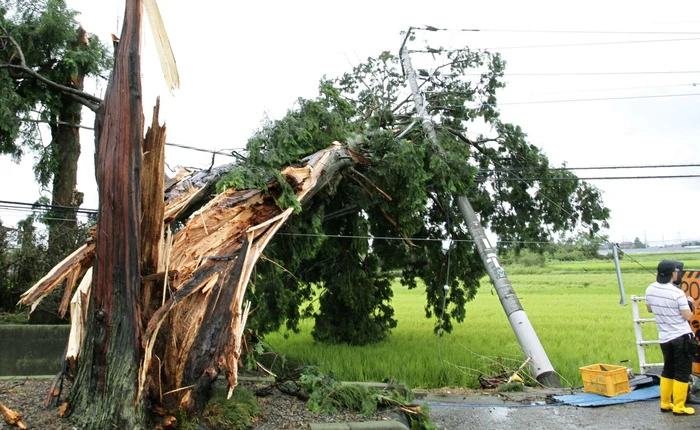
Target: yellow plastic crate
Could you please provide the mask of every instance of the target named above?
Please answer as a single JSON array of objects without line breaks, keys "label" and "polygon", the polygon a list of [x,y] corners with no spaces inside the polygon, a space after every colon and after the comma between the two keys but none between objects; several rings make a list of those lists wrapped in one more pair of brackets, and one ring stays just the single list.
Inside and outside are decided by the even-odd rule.
[{"label": "yellow plastic crate", "polygon": [[631,392],[626,367],[606,364],[596,364],[587,366],[580,367],[584,388],[584,392],[597,394],[609,397],[613,397],[625,393]]}]

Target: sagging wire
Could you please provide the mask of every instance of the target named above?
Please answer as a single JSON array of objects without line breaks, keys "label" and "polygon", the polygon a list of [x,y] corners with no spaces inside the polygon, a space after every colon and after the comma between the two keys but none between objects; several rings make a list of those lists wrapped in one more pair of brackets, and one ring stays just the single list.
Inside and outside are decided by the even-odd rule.
[{"label": "sagging wire", "polygon": [[631,260],[651,274],[655,276],[656,276],[656,272],[653,271],[647,267],[643,265],[638,261],[632,257],[629,253],[625,253],[619,246],[620,245],[616,243],[612,246],[616,246],[619,253],[626,256],[631,259]]}]

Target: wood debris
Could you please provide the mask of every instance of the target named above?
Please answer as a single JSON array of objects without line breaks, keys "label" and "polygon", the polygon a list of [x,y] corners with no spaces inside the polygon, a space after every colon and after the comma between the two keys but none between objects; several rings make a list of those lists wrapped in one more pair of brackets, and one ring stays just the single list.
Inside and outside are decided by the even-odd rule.
[{"label": "wood debris", "polygon": [[16,426],[20,429],[27,429],[28,427],[24,422],[21,415],[15,411],[10,409],[6,407],[0,402],[0,413],[2,413],[3,417],[7,424]]}]

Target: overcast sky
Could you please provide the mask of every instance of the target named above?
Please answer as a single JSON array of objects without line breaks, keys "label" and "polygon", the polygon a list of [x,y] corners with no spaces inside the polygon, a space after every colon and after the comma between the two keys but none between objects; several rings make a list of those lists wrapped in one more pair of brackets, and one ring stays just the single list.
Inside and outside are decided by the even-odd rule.
[{"label": "overcast sky", "polygon": [[[314,98],[319,78],[339,76],[361,60],[387,50],[396,53],[401,43],[401,32],[412,26],[432,25],[439,28],[505,30],[582,30],[590,33],[548,33],[503,31],[418,33],[412,50],[429,45],[451,48],[498,48],[508,64],[505,78],[508,86],[498,96],[503,121],[521,125],[532,143],[543,149],[554,165],[565,162],[571,167],[682,164],[700,163],[700,85],[700,55],[700,1],[592,1],[575,3],[556,1],[357,1],[351,2],[293,1],[237,2],[159,0],[160,9],[176,56],[182,87],[172,95],[166,90],[149,28],[145,29],[142,61],[145,115],[148,125],[154,98],[161,95],[161,120],[167,122],[167,141],[214,150],[242,147],[265,115],[279,119],[298,97]],[[681,179],[601,180],[590,181],[604,192],[604,202],[613,211],[608,234],[613,241],[640,239],[658,243],[700,238],[700,178]],[[109,43],[111,33],[119,34],[124,0],[68,0],[68,6],[82,13],[78,19],[86,29]],[[0,158],[4,181],[0,200],[34,201],[40,194],[31,172],[31,156],[18,167],[5,156]],[[90,131],[82,130],[83,150],[79,168],[79,190],[85,193],[85,209],[98,207],[93,165],[94,140]],[[695,168],[575,171],[581,177],[607,176],[700,175],[700,168]],[[165,159],[169,166],[207,167],[212,155],[167,146]],[[21,214],[0,211],[3,222],[16,222]],[[92,84],[86,89],[102,97],[103,86]],[[590,75],[585,72],[638,72],[634,74]],[[647,34],[604,34],[591,31],[643,32]],[[86,109],[82,124],[92,126],[92,117]],[[622,97],[642,98],[589,101],[571,101]],[[689,72],[695,73],[638,74],[642,72]],[[540,75],[544,73],[580,73],[576,75]],[[232,161],[220,155],[216,163]],[[625,43],[671,39],[664,42]],[[648,96],[692,94],[680,97]],[[414,54],[414,64],[421,61],[419,54]],[[521,103],[568,100],[556,103]]]}]

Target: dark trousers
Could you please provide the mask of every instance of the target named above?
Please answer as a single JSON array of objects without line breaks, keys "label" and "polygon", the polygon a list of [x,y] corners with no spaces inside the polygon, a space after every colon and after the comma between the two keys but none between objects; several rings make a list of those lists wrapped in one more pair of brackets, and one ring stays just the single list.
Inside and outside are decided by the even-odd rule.
[{"label": "dark trousers", "polygon": [[691,341],[695,341],[692,334],[686,334],[668,342],[660,344],[664,360],[664,366],[661,376],[669,379],[673,379],[685,383],[689,382],[692,366],[692,356],[689,351],[687,344]]}]

